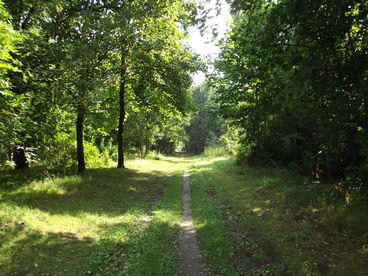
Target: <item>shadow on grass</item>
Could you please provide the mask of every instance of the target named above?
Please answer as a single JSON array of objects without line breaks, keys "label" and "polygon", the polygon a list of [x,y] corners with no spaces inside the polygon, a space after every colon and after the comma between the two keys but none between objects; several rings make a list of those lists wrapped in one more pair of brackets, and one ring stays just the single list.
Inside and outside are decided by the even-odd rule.
[{"label": "shadow on grass", "polygon": [[34,230],[30,231],[19,226],[15,226],[7,233],[13,236],[15,241],[9,246],[2,250],[2,253],[11,257],[6,260],[2,259],[0,266],[0,275],[75,275],[75,270],[89,251],[93,243],[92,239],[79,236],[73,233],[42,233]]},{"label": "shadow on grass", "polygon": [[133,225],[122,223],[113,225],[101,240],[97,241],[87,237],[82,237],[74,233],[43,233],[36,231],[28,232],[17,226],[12,229],[12,234],[18,237],[17,241],[6,249],[12,257],[0,264],[0,275],[115,275],[127,270],[135,275],[169,275],[176,270],[177,258],[172,252],[175,245],[178,228],[167,222],[159,221],[154,221],[141,232],[137,228],[145,226],[140,221]]},{"label": "shadow on grass", "polygon": [[[140,225],[136,225],[136,227],[144,227],[144,231],[137,231],[134,228],[128,229],[125,223],[121,223],[115,225],[108,231],[107,238],[101,240],[91,249],[82,266],[79,270],[79,274],[86,275],[86,274],[97,275],[174,275],[177,270],[177,266],[178,258],[176,254],[176,243],[179,227],[171,225],[169,222],[153,220],[151,223],[145,222]],[[128,231],[133,231],[133,233],[129,233],[129,239],[127,236]]]},{"label": "shadow on grass", "polygon": [[[2,252],[0,259],[0,275],[69,275],[88,274],[88,270],[107,275],[123,270],[125,260],[124,254],[127,248],[138,247],[140,238],[144,239],[147,233],[165,233],[165,227],[152,228],[151,226],[143,228],[148,223],[141,219],[157,202],[162,196],[162,189],[166,176],[161,172],[142,173],[135,170],[109,168],[89,170],[84,176],[74,175],[52,179],[45,179],[46,184],[38,183],[16,189],[12,191],[2,191],[2,203],[10,208],[23,207],[16,221],[0,225],[0,248]],[[78,215],[86,212],[100,216],[121,217],[127,216],[123,223],[111,224],[104,224],[103,220],[97,222],[97,233],[83,232],[83,228],[90,225],[79,225],[75,233],[59,232],[58,225],[52,226],[55,232],[42,232],[22,222],[23,216],[27,209],[38,209],[45,213],[27,219],[44,220],[48,214],[55,215]],[[161,234],[156,241],[159,245],[164,238],[165,234]],[[47,220],[41,223],[49,225]]]},{"label": "shadow on grass", "polygon": [[66,168],[61,171],[55,171],[57,170],[50,171],[43,167],[39,167],[35,166],[37,167],[32,167],[28,169],[22,169],[18,170],[8,169],[0,171],[0,189],[10,191],[17,189],[20,187],[29,185],[32,181],[42,181],[48,178],[53,177],[61,176],[62,177],[74,175],[76,171],[71,168]]},{"label": "shadow on grass", "polygon": [[146,229],[142,235],[140,240],[133,246],[128,265],[127,266],[127,275],[176,275],[178,262],[179,260],[177,252],[177,243],[176,243],[179,232],[179,225],[174,225],[164,221],[153,221]]},{"label": "shadow on grass", "polygon": [[51,188],[43,189],[35,189],[32,187],[21,188],[10,193],[4,192],[2,196],[2,201],[6,203],[8,202],[18,206],[41,210],[51,214],[60,214],[77,215],[81,213],[102,214],[112,216],[119,215],[135,206],[137,201],[144,205],[148,205],[155,197],[164,181],[163,175],[154,171],[149,174],[126,169],[106,168],[89,170],[85,175],[75,175],[53,179],[47,179]]}]

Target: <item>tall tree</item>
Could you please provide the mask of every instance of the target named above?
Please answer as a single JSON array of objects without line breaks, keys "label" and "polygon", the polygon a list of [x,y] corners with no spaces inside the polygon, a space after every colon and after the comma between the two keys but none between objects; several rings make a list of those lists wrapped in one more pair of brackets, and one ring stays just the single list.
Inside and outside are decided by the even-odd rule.
[{"label": "tall tree", "polygon": [[76,111],[76,119],[75,123],[76,129],[78,172],[83,172],[86,167],[85,163],[84,144],[84,124],[86,115],[89,108],[93,102],[95,94],[102,86],[107,73],[104,67],[104,63],[109,56],[109,52],[113,45],[111,41],[112,35],[110,31],[111,17],[108,15],[109,9],[105,8],[101,2],[81,1],[71,1],[61,6],[56,1],[49,28],[50,26],[52,38],[55,40],[55,47],[62,51],[59,57],[60,65],[63,69],[59,77],[61,77],[60,90],[65,91]]},{"label": "tall tree", "polygon": [[131,88],[134,98],[150,103],[146,99],[161,99],[156,104],[160,101],[168,102],[167,108],[171,106],[182,111],[186,110],[186,94],[191,82],[187,71],[194,70],[193,59],[188,51],[181,45],[184,34],[180,31],[179,23],[186,25],[194,20],[189,20],[194,8],[194,4],[184,1],[167,1],[145,0],[147,1],[134,2],[122,4],[117,17],[118,27],[117,31],[121,58],[120,66],[119,113],[118,136],[118,168],[124,168],[124,123],[126,116],[126,105],[127,89]]}]

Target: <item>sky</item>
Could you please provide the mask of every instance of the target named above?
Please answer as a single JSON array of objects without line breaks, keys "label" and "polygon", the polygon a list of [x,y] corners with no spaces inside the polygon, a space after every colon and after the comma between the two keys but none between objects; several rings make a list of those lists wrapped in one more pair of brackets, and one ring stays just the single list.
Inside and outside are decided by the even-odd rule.
[{"label": "sky", "polygon": [[[195,52],[199,54],[203,57],[208,57],[212,61],[217,57],[220,50],[218,46],[217,46],[219,39],[223,38],[225,33],[229,26],[229,22],[231,18],[229,7],[225,0],[220,0],[221,12],[217,17],[215,9],[217,7],[216,0],[211,0],[204,6],[207,8],[213,8],[206,20],[207,31],[202,37],[199,30],[197,27],[191,27],[189,31],[189,38],[187,39],[187,43],[193,50]],[[202,83],[205,79],[205,74],[202,72],[198,72],[193,75],[194,86]],[[216,40],[212,40],[212,30],[213,26],[216,26],[218,32],[218,36]]]}]

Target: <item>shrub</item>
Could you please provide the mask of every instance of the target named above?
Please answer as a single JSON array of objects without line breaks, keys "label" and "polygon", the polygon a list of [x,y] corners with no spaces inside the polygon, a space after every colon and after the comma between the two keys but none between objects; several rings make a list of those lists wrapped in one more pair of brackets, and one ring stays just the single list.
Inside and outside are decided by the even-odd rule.
[{"label": "shrub", "polygon": [[46,145],[41,148],[35,149],[36,157],[34,162],[41,166],[46,167],[50,169],[58,169],[62,168],[64,169],[72,167],[76,165],[76,159],[75,161],[76,151],[76,145],[75,140],[73,136],[69,134],[60,132],[52,141]]},{"label": "shrub", "polygon": [[203,154],[204,156],[213,157],[227,156],[231,155],[227,149],[222,145],[218,144],[218,145],[213,144],[205,148],[204,154]]}]

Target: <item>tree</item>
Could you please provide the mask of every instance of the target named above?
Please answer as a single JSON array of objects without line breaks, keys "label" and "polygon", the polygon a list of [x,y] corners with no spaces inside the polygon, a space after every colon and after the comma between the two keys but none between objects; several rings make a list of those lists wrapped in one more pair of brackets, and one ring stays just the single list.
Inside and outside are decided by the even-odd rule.
[{"label": "tree", "polygon": [[188,72],[194,70],[193,59],[188,51],[183,48],[181,41],[184,37],[179,28],[178,23],[187,24],[189,15],[194,7],[183,1],[156,1],[148,0],[137,2],[127,3],[119,9],[117,20],[120,24],[117,31],[121,57],[120,68],[119,108],[118,139],[118,168],[124,168],[124,153],[123,148],[124,122],[126,118],[126,105],[127,89],[131,88],[132,97],[149,104],[167,103],[165,109],[176,108],[183,112],[187,109],[187,91],[191,82]]},{"label": "tree", "polygon": [[202,85],[195,88],[193,92],[193,103],[197,109],[195,114],[193,114],[190,123],[186,128],[186,132],[188,136],[185,148],[188,152],[196,154],[200,154],[204,152],[205,148],[212,142],[217,142],[218,138],[225,132],[225,126],[224,122],[219,115],[216,105],[213,101],[212,97],[214,91],[209,88],[206,84],[202,84]]},{"label": "tree", "polygon": [[54,51],[58,51],[56,58],[59,62],[58,66],[62,68],[58,75],[60,86],[56,88],[62,93],[64,90],[67,101],[71,102],[75,109],[77,115],[75,123],[76,129],[77,151],[78,172],[82,172],[86,169],[83,143],[84,139],[84,124],[86,115],[89,108],[93,102],[96,92],[102,87],[106,74],[103,62],[107,59],[112,44],[110,40],[112,37],[109,31],[109,26],[111,22],[111,18],[107,15],[108,10],[102,7],[100,2],[78,1],[71,1],[64,3],[55,1],[49,16],[50,23],[46,27],[49,31],[49,38],[53,40],[52,46]]},{"label": "tree", "polygon": [[13,56],[17,50],[17,45],[21,40],[21,34],[13,28],[10,15],[4,7],[4,3],[0,0],[0,70],[0,144],[0,154],[1,158],[0,163],[4,160],[4,156],[5,154],[9,160],[12,147],[12,145],[17,141],[13,131],[19,123],[15,114],[17,109],[21,108],[22,100],[22,96],[15,93],[10,89],[12,85],[8,76],[8,72],[14,72],[19,71],[17,62]]},{"label": "tree", "polygon": [[[105,0],[94,1],[86,0],[66,1],[62,0],[44,1],[6,0],[6,5],[12,16],[12,24],[24,37],[17,53],[13,51],[12,61],[17,59],[19,70],[8,70],[6,77],[11,85],[8,94],[15,95],[13,108],[8,117],[16,119],[10,132],[1,128],[0,133],[11,133],[14,137],[11,144],[17,143],[26,146],[33,155],[32,161],[40,161],[44,164],[61,150],[68,156],[75,151],[77,158],[79,172],[83,172],[86,168],[84,152],[84,139],[90,144],[102,140],[107,136],[115,134],[117,138],[112,140],[118,143],[118,167],[124,167],[123,142],[124,122],[130,116],[140,119],[149,114],[154,115],[156,119],[139,124],[150,133],[149,129],[156,129],[148,140],[154,142],[160,129],[168,129],[169,121],[180,119],[190,108],[190,100],[189,87],[191,83],[189,72],[197,69],[194,57],[182,44],[184,33],[181,29],[194,22],[196,7],[193,3],[186,1],[159,1],[155,0],[137,1]],[[113,107],[119,103],[119,114]],[[72,132],[72,120],[76,133]],[[142,113],[137,116],[135,108]],[[77,141],[75,150],[73,139]],[[117,129],[112,125],[118,122]],[[96,117],[99,121],[91,121]]]},{"label": "tree", "polygon": [[283,164],[292,164],[305,174],[317,168],[333,179],[341,179],[353,168],[358,168],[364,165],[367,155],[365,138],[367,125],[367,42],[364,38],[368,31],[363,27],[367,20],[367,8],[363,1],[310,1],[286,0],[284,1],[234,1],[233,8],[242,9],[234,15],[235,21],[232,29],[223,45],[221,57],[217,64],[217,68],[222,75],[213,83],[218,92],[218,99],[225,117],[229,118],[244,131],[243,147],[250,145],[251,153],[248,160],[258,163],[267,163],[271,160]]}]

